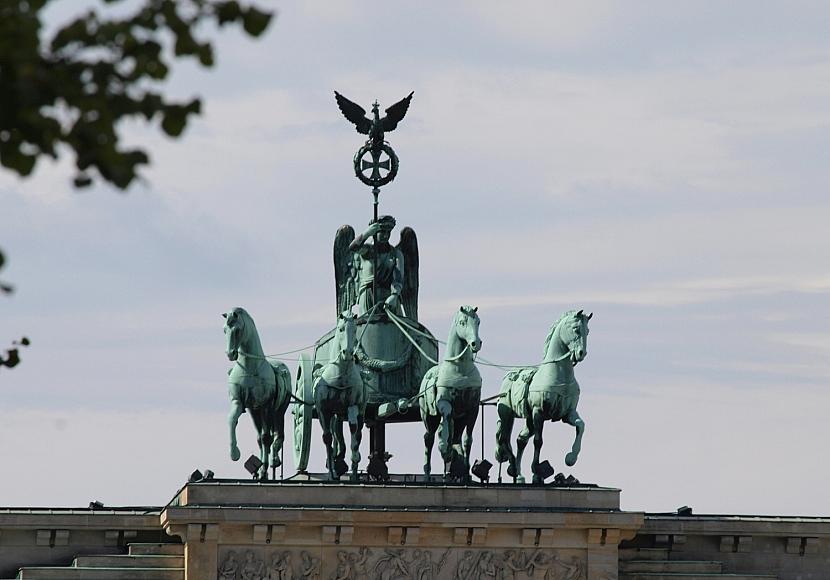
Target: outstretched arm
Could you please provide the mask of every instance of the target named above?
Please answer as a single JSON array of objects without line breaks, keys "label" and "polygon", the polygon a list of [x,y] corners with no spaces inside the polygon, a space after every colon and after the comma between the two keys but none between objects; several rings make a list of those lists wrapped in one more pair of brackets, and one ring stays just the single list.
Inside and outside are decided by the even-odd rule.
[{"label": "outstretched arm", "polygon": [[362,233],[357,236],[351,243],[349,247],[350,251],[356,251],[365,244],[367,240],[375,235],[380,229],[380,224],[376,223],[373,223]]}]

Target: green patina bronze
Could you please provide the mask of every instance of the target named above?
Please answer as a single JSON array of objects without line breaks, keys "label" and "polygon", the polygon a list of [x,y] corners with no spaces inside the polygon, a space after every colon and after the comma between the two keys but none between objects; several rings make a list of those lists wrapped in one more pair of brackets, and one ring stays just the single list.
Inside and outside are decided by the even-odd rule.
[{"label": "green patina bronze", "polygon": [[355,482],[358,478],[358,464],[360,460],[360,445],[367,401],[366,388],[355,360],[356,331],[355,316],[349,311],[344,311],[339,317],[333,338],[329,346],[329,362],[321,368],[313,387],[315,411],[321,425],[327,456],[327,468],[331,479],[337,479],[346,472],[345,455],[345,443],[342,427],[344,419],[348,421],[351,434],[351,477]]},{"label": "green patina bronze", "polygon": [[372,117],[367,117],[365,109],[335,91],[336,102],[346,119],[353,123],[359,133],[368,135],[367,141],[354,156],[354,167],[356,178],[373,189],[377,206],[377,196],[380,187],[389,183],[395,178],[398,170],[399,160],[393,149],[384,140],[385,133],[393,131],[406,114],[414,93],[410,93],[407,97],[386,109],[386,115],[381,119],[379,112],[379,105],[376,100],[372,106]]},{"label": "green patina bronze", "polygon": [[[438,340],[418,320],[419,266],[418,242],[413,228],[402,227],[397,246],[389,241],[397,222],[391,215],[378,216],[378,189],[395,178],[399,162],[383,136],[396,128],[408,109],[412,94],[389,108],[381,119],[376,101],[369,118],[359,106],[335,92],[339,109],[368,139],[355,157],[355,173],[374,193],[374,216],[366,230],[357,235],[352,227],[344,224],[336,233],[333,248],[337,325],[317,341],[311,354],[301,353],[294,389],[294,460],[299,472],[307,470],[314,416],[322,427],[328,477],[336,480],[350,470],[352,480],[357,480],[362,430],[365,424],[370,432],[369,476],[377,480],[388,479],[385,424],[421,420],[425,426],[424,473],[430,476],[432,449],[437,435],[446,479],[469,482],[472,436],[481,405],[482,379],[474,360],[481,346],[477,308],[462,305],[454,315],[443,359],[438,360]],[[574,465],[580,452],[584,423],[576,411],[580,390],[572,369],[586,357],[589,318],[581,310],[565,312],[548,334],[541,365],[515,369],[504,378],[498,398],[497,462],[508,462],[508,474],[522,483],[521,457],[532,435],[534,440],[533,483],[543,483],[548,466],[540,461],[544,421],[562,421],[576,427],[576,437],[564,463]],[[239,460],[235,429],[240,414],[250,410],[257,431],[263,465],[257,476],[265,479],[269,467],[279,465],[283,436],[283,417],[290,398],[290,375],[284,364],[266,360],[253,321],[244,309],[236,308],[226,314],[227,355],[236,363],[229,372],[231,459]],[[525,420],[514,455],[510,440],[515,419]],[[348,423],[351,434],[350,466],[347,462],[343,423]]]},{"label": "green patina bronze", "polygon": [[[333,246],[336,309],[340,318],[356,306],[359,314],[354,320],[357,337],[353,348],[355,365],[366,387],[366,423],[370,431],[370,462],[375,462],[374,477],[383,479],[386,469],[385,426],[387,422],[418,421],[417,409],[398,409],[398,402],[416,396],[422,378],[431,361],[438,357],[437,340],[418,320],[418,246],[415,231],[408,227],[402,228],[398,245],[390,244],[390,236],[396,220],[388,215],[372,221],[366,231],[356,237],[352,226],[344,225],[336,233]],[[334,358],[332,346],[337,340],[337,330],[332,330],[318,340],[311,355],[301,355],[294,391],[297,400],[314,402],[323,367]],[[309,463],[312,418],[320,413],[312,405],[296,405],[294,409],[294,458],[298,470],[305,471]],[[330,475],[335,476],[344,466],[336,461],[330,466]]]},{"label": "green patina bronze", "polygon": [[[426,430],[424,437],[425,449],[424,474],[431,475],[431,455],[436,432],[440,425],[439,448],[445,466],[445,476],[449,475],[453,479],[467,479],[469,474],[473,430],[478,414],[481,394],[482,378],[474,362],[474,355],[480,350],[482,342],[479,337],[480,320],[475,307],[461,306],[454,316],[450,330],[443,360],[437,365],[428,370],[423,379],[419,393],[420,414]],[[460,437],[465,433],[463,448]]]},{"label": "green patina bronze", "polygon": [[336,102],[346,119],[353,123],[359,133],[368,135],[367,141],[355,154],[353,162],[356,177],[364,184],[371,187],[374,200],[374,221],[378,221],[378,199],[381,187],[393,181],[397,174],[399,165],[398,157],[392,148],[384,139],[385,133],[393,131],[404,117],[409,107],[414,92],[385,110],[386,114],[382,119],[379,113],[379,105],[376,100],[372,106],[372,117],[366,117],[366,110],[335,91]]},{"label": "green patina bronze", "polygon": [[[409,226],[402,229],[399,245],[393,247],[389,242],[391,233],[397,222],[392,216],[381,216],[378,220],[373,220],[365,231],[356,237],[353,227],[346,225],[341,227],[335,236],[334,257],[336,292],[336,305],[339,313],[358,305],[360,315],[365,315],[377,304],[383,302],[397,313],[402,309],[408,318],[417,322],[418,278],[418,255],[417,238],[414,231]],[[374,243],[369,243],[369,238],[374,238]]]},{"label": "green patina bronze", "polygon": [[284,419],[291,391],[291,377],[288,368],[281,362],[266,359],[254,321],[245,309],[237,307],[223,314],[225,320],[224,331],[226,338],[226,355],[235,364],[228,370],[228,387],[231,405],[228,421],[230,433],[230,456],[233,461],[239,460],[240,456],[236,435],[236,427],[240,416],[248,410],[256,430],[262,464],[256,477],[263,480],[267,479],[269,467],[279,467],[284,437]]},{"label": "green patina bronze", "polygon": [[[508,475],[523,483],[524,479],[521,473],[521,457],[532,435],[534,446],[534,454],[532,465],[533,483],[541,483],[543,479],[538,472],[544,422],[548,420],[553,422],[562,421],[575,427],[576,433],[572,448],[565,458],[566,465],[573,466],[577,460],[585,425],[577,410],[580,391],[573,368],[587,356],[588,321],[593,316],[572,310],[564,313],[552,327],[544,343],[544,358],[539,366],[516,369],[508,374],[503,381],[497,408],[499,417],[496,438],[496,458],[499,463],[508,462]],[[517,452],[514,456],[510,441],[514,420],[524,419],[525,424],[517,438]]]}]

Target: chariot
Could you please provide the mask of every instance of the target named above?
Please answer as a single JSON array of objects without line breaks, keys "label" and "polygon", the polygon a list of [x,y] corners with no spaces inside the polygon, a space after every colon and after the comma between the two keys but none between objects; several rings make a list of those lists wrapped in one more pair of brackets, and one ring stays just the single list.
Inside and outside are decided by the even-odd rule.
[{"label": "chariot", "polygon": [[[438,358],[438,341],[430,331],[417,320],[418,266],[417,239],[413,230],[407,227],[401,231],[401,241],[396,247],[388,246],[386,254],[378,256],[380,250],[372,245],[368,248],[376,255],[366,256],[350,250],[355,240],[354,230],[349,226],[342,226],[335,237],[334,256],[338,313],[349,311],[357,304],[363,311],[356,317],[356,340],[354,356],[367,396],[365,422],[370,434],[369,474],[383,480],[388,472],[385,465],[389,456],[385,444],[385,427],[390,423],[422,421],[417,400],[422,379]],[[325,365],[333,360],[332,345],[335,341],[336,328],[319,338],[311,352],[300,355],[293,390],[294,461],[298,471],[306,471],[310,453],[313,421],[318,417],[314,405],[316,384]],[[371,261],[378,272],[379,283],[384,278],[380,262],[389,261],[391,266],[386,273],[387,288],[363,287],[363,292],[371,296],[361,301],[360,262]],[[388,285],[393,285],[399,273],[400,304],[398,308],[390,308],[380,299],[389,297]],[[334,434],[342,443],[342,434]]]}]

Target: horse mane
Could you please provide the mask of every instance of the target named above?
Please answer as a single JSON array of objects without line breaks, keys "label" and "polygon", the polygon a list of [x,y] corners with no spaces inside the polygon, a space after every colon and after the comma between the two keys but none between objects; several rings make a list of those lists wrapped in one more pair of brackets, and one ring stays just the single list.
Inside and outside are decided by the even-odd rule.
[{"label": "horse mane", "polygon": [[462,314],[476,318],[479,318],[475,307],[468,305],[462,305],[459,309],[455,311],[453,322],[454,327],[458,322],[459,318]]},{"label": "horse mane", "polygon": [[245,309],[241,307],[238,307],[234,309],[242,318],[245,331],[245,337],[253,342],[255,347],[261,352],[264,352],[262,346],[256,326],[253,319]]},{"label": "horse mane", "polygon": [[543,351],[543,358],[547,355],[548,348],[550,343],[557,328],[563,320],[571,316],[576,314],[577,310],[568,310],[563,313],[555,323],[551,326],[548,334],[544,342]]}]

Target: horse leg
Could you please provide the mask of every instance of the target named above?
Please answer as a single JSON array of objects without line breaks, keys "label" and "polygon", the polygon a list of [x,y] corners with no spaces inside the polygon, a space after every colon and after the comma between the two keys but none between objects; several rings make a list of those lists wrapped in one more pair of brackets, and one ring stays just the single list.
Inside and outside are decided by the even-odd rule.
[{"label": "horse leg", "polygon": [[584,422],[578,413],[575,408],[562,420],[566,423],[575,427],[576,433],[571,452],[566,455],[565,462],[568,467],[572,466],[576,463],[581,447],[581,442],[585,427]]},{"label": "horse leg", "polygon": [[272,446],[274,438],[273,433],[270,429],[266,428],[262,437],[262,454],[264,459],[260,476],[260,480],[267,480],[269,471],[271,464]]},{"label": "horse leg", "polygon": [[[532,426],[532,416],[529,415],[524,426],[517,437],[517,451],[515,461],[515,473],[512,475],[518,483],[524,483],[525,481],[521,473],[521,467],[523,454],[533,431]],[[508,474],[511,475],[510,470],[508,467]]]},{"label": "horse leg", "polygon": [[344,418],[338,414],[332,416],[331,430],[335,439],[335,447],[333,452],[334,460],[334,468],[338,478],[349,470],[345,462],[346,446],[343,430],[343,424]]},{"label": "horse leg", "polygon": [[516,460],[510,440],[512,432],[515,416],[507,405],[500,403],[496,406],[499,418],[497,422],[495,457],[498,463],[508,462],[508,475],[515,478],[516,472],[515,466]]},{"label": "horse leg", "polygon": [[268,456],[270,449],[270,440],[266,443],[268,437],[265,416],[265,411],[261,409],[255,410],[251,409],[250,414],[257,433],[257,441],[260,452],[260,460],[262,464],[257,475],[255,477],[261,480],[267,479],[268,465]]},{"label": "horse leg", "polygon": [[358,481],[358,465],[361,459],[360,450],[360,446],[362,438],[363,419],[359,415],[359,410],[356,405],[352,405],[348,409],[347,413],[351,435],[351,481]]},{"label": "horse leg", "polygon": [[437,403],[436,407],[441,417],[439,441],[439,449],[445,464],[445,476],[447,464],[451,461],[453,454],[452,442],[454,433],[452,411],[452,406],[450,402],[445,399],[441,399]]},{"label": "horse leg", "polygon": [[542,479],[537,473],[539,464],[540,454],[543,443],[543,437],[542,437],[544,422],[544,418],[541,407],[533,408],[532,417],[534,454],[531,466],[533,474],[533,483],[543,483]]},{"label": "horse leg", "polygon": [[285,419],[285,415],[283,410],[277,410],[274,420],[274,436],[273,443],[271,447],[271,464],[274,469],[281,465],[281,454],[284,442],[284,435],[285,431],[284,427]]},{"label": "horse leg", "polygon": [[424,448],[425,450],[423,472],[428,477],[431,473],[431,455],[435,439],[435,435],[440,423],[440,417],[436,415],[430,415],[426,413],[423,413],[423,422],[425,427],[424,440]]},{"label": "horse leg", "polygon": [[465,465],[467,473],[467,477],[469,480],[469,471],[471,466],[470,461],[471,452],[473,441],[473,432],[479,411],[479,405],[480,395],[475,402],[471,402],[469,411],[467,415],[465,433],[463,447],[464,451]]},{"label": "horse leg", "polygon": [[231,407],[228,417],[228,423],[230,434],[230,456],[233,461],[238,461],[240,458],[240,451],[238,447],[236,433],[236,428],[240,417],[244,412],[244,407],[240,401],[236,400],[232,400]]},{"label": "horse leg", "polygon": [[326,466],[328,470],[330,479],[336,480],[337,478],[334,471],[333,437],[331,431],[331,425],[332,417],[330,413],[318,406],[318,416],[322,431],[322,437],[326,450]]}]

